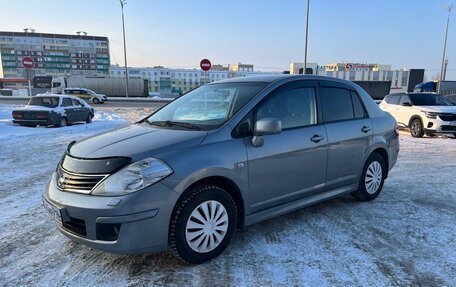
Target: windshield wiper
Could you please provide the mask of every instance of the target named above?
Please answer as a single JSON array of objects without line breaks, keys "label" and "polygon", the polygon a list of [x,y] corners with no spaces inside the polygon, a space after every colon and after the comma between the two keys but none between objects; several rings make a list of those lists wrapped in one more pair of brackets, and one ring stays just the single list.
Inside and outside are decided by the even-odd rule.
[{"label": "windshield wiper", "polygon": [[151,122],[147,121],[149,124],[158,126],[167,127],[176,126],[183,127],[189,129],[197,130],[201,130],[201,127],[195,125],[190,123],[184,122],[172,121],[168,120],[166,121],[155,121]]}]

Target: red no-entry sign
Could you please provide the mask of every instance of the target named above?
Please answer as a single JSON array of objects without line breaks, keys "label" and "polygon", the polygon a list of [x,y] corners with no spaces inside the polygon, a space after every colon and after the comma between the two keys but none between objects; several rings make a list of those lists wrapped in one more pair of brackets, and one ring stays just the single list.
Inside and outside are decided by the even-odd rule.
[{"label": "red no-entry sign", "polygon": [[24,57],[22,60],[22,64],[25,69],[31,69],[33,68],[35,63],[34,64],[34,60],[30,57]]},{"label": "red no-entry sign", "polygon": [[200,67],[203,71],[207,71],[210,70],[211,66],[211,62],[207,59],[203,59],[203,61],[202,59],[200,63]]}]

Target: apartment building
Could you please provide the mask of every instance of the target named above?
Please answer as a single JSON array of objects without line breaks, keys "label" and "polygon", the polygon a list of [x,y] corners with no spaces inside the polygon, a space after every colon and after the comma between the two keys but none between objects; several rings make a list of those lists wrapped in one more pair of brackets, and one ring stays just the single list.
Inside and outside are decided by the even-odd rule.
[{"label": "apartment building", "polygon": [[24,32],[4,32],[0,31],[0,63],[1,61],[0,77],[8,79],[22,79],[27,77],[26,72],[21,63],[23,57],[27,56],[33,58],[35,62],[35,67],[30,72],[30,77],[41,76],[109,76],[110,57],[109,48],[109,41],[107,37],[91,36],[84,33],[80,33],[75,35],[43,33],[37,33],[33,30],[26,29]]}]

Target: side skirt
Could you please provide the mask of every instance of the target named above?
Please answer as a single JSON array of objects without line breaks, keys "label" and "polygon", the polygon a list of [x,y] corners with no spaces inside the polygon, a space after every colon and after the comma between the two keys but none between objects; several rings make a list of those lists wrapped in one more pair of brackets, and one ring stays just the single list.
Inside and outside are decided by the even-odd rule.
[{"label": "side skirt", "polygon": [[307,206],[315,204],[350,192],[355,191],[358,187],[358,183],[338,188],[330,191],[326,191],[321,193],[292,202],[265,210],[261,211],[245,217],[245,226],[249,225],[265,220],[285,214]]}]

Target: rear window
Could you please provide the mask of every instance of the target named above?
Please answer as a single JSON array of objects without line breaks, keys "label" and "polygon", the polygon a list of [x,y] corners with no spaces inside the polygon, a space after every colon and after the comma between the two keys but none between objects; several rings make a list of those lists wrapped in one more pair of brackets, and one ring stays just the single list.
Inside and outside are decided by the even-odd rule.
[{"label": "rear window", "polygon": [[28,105],[35,106],[41,106],[50,108],[54,108],[58,106],[59,100],[59,98],[57,97],[36,97],[31,99],[30,100],[28,104]]},{"label": "rear window", "polygon": [[354,119],[354,114],[352,102],[351,95],[350,91],[343,89],[339,88],[325,87],[320,87],[320,94],[321,100],[323,119],[326,122],[330,122],[350,119]]},{"label": "rear window", "polygon": [[401,95],[394,95],[390,97],[387,101],[387,103],[395,105],[398,105],[401,97]]}]

